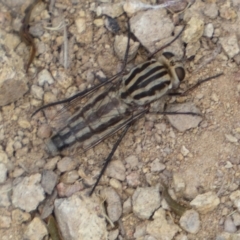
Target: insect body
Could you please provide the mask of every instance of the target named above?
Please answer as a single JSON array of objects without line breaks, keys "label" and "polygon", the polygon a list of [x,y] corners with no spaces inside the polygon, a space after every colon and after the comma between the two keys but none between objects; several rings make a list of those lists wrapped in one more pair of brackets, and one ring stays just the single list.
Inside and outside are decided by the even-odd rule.
[{"label": "insect body", "polygon": [[[150,103],[159,99],[173,89],[176,89],[185,76],[185,71],[183,67],[179,65],[175,65],[172,61],[168,59],[169,54],[165,54],[158,61],[154,60],[151,60],[139,65],[133,69],[119,81],[115,85],[111,84],[107,88],[96,91],[85,103],[82,107],[78,107],[78,109],[72,116],[67,119],[65,126],[52,136],[48,144],[49,151],[53,154],[77,143],[83,151],[87,150],[96,145],[104,139],[112,135],[146,113]],[[78,103],[73,102],[75,108]]]}]

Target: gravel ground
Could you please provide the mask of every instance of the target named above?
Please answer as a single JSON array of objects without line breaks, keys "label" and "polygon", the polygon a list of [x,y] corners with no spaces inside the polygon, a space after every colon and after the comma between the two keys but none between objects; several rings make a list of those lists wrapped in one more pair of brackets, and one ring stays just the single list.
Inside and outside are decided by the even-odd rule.
[{"label": "gravel ground", "polygon": [[[240,51],[239,47],[240,25],[240,0],[170,1],[112,1],[108,0],[94,1],[59,0],[44,3],[39,0],[31,13],[29,33],[33,38],[36,54],[26,74],[26,68],[31,50],[31,41],[22,41],[19,35],[26,9],[33,1],[25,0],[12,1],[0,2],[0,49],[1,53],[0,90],[0,239],[81,239],[137,239],[142,240],[175,239],[179,240],[192,239],[240,239],[239,227],[240,223],[240,160],[239,156],[240,128],[239,98],[240,94]],[[62,113],[57,120],[62,106],[57,106],[46,109],[45,116],[41,111],[31,118],[32,113],[45,104],[64,99],[111,77],[122,69],[127,37],[127,13],[132,33],[132,39],[126,73],[138,64],[143,63],[150,54],[172,40],[182,29],[183,24],[187,25],[180,37],[162,51],[174,53],[176,62],[181,62],[186,70],[186,77],[179,87],[181,93],[202,79],[222,73],[223,75],[203,83],[183,96],[165,97],[151,105],[151,112],[157,112],[165,102],[168,110],[201,112],[203,116],[147,114],[130,128],[114,155],[112,160],[93,195],[88,197],[89,187],[96,181],[96,177],[119,135],[117,134],[84,153],[75,147],[52,157],[46,150],[47,141],[51,134],[51,127],[58,127],[66,122]],[[159,8],[160,4],[165,4],[167,8]],[[54,119],[47,123],[46,117]],[[156,59],[162,54],[158,52]]]}]

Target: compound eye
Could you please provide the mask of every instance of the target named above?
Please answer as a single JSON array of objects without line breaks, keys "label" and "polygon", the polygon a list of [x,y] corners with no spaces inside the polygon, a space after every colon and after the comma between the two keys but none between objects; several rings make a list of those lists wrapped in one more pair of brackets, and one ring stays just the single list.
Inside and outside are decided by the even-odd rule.
[{"label": "compound eye", "polygon": [[169,52],[163,52],[162,55],[168,59],[168,60],[175,56],[173,53]]},{"label": "compound eye", "polygon": [[183,67],[176,67],[175,70],[177,76],[179,80],[179,81],[183,81],[185,77],[185,71]]}]

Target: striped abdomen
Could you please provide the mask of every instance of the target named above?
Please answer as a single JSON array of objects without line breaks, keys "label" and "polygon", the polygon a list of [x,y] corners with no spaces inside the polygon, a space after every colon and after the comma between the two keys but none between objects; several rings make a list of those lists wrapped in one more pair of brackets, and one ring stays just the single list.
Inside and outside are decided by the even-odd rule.
[{"label": "striped abdomen", "polygon": [[65,127],[60,130],[59,132],[52,136],[50,141],[48,145],[49,151],[53,154],[75,144],[77,141],[82,150],[86,150],[95,145],[102,139],[106,138],[106,136],[110,135],[120,128],[124,123],[129,116],[129,113],[126,104],[120,102],[119,98],[116,94],[116,92],[113,88],[109,90],[95,92],[79,111],[75,112],[73,116],[68,119]]}]

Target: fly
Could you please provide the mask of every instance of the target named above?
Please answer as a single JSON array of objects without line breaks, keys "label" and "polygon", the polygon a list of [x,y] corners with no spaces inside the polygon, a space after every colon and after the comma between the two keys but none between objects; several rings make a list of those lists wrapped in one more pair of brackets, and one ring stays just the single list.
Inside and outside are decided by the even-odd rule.
[{"label": "fly", "polygon": [[[118,76],[115,76],[109,80],[85,91],[79,93],[74,96],[62,101],[46,105],[37,110],[33,115],[39,111],[58,104],[66,104],[59,116],[56,118],[61,120],[59,128],[59,122],[55,118],[54,122],[58,125],[56,133],[52,136],[47,145],[49,152],[53,155],[72,147],[76,145],[84,152],[95,146],[107,138],[122,130],[118,141],[114,144],[113,148],[107,158],[98,178],[91,191],[90,196],[92,194],[118,146],[128,130],[134,121],[142,117],[148,112],[150,104],[177,89],[185,77],[185,70],[181,64],[176,64],[172,61],[173,53],[164,53],[158,60],[149,60],[132,69],[126,76],[119,76],[120,80],[116,80]],[[130,37],[128,37],[128,43],[125,55],[125,65],[129,48],[129,41]],[[179,112],[174,114],[190,114],[195,115],[192,113],[181,113]],[[172,114],[174,113],[170,113],[163,112],[159,114]],[[176,41],[181,32],[175,39]]]}]

